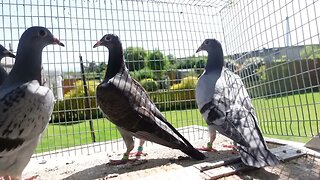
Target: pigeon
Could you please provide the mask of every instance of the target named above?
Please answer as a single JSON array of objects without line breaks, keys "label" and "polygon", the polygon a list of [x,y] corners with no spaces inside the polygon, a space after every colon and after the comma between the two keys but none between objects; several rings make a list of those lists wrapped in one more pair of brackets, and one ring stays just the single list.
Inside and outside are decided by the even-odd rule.
[{"label": "pigeon", "polygon": [[137,138],[153,142],[171,148],[180,150],[191,157],[197,160],[202,160],[206,157],[191,145],[165,118],[150,99],[144,88],[135,80],[130,76],[124,62],[122,44],[118,36],[113,34],[106,34],[92,47],[104,46],[108,48],[109,52],[108,69],[103,81],[97,86],[96,92],[97,102],[100,108],[111,122],[117,126],[125,142],[128,151],[124,155],[125,158],[134,147],[133,136]]},{"label": "pigeon", "polygon": [[[49,44],[56,44],[64,46],[58,39],[54,38],[50,31],[43,27],[34,26],[27,29],[20,38],[14,65],[8,76],[0,88],[0,176],[14,180],[20,180],[24,169],[28,163],[40,139],[41,135],[47,126],[53,109],[54,101],[54,96],[52,92],[49,88],[40,85],[41,79],[42,49]],[[28,179],[34,179],[37,177],[32,177]]]},{"label": "pigeon", "polygon": [[[15,58],[15,55],[13,54],[0,44],[0,62],[2,58],[7,57]],[[0,87],[1,85],[4,81],[8,75],[7,71],[1,66],[1,63],[0,66]]]},{"label": "pigeon", "polygon": [[243,163],[249,166],[260,168],[260,167],[277,165],[279,161],[277,157],[269,151],[258,125],[256,113],[248,93],[240,77],[227,68],[224,67],[224,62],[223,51],[220,42],[214,39],[206,39],[198,49],[196,52],[203,51],[208,51],[208,61],[205,70],[198,80],[196,88],[196,101],[201,114],[209,127],[216,130],[225,136],[233,140],[237,145],[237,149],[239,152]]}]

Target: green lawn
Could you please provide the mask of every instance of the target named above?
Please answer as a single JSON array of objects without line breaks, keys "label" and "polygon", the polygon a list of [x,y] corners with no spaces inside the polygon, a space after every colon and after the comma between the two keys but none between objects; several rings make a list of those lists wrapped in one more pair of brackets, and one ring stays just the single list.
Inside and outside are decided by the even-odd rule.
[{"label": "green lawn", "polygon": [[314,93],[299,94],[287,96],[273,98],[269,98],[255,99],[253,103],[257,111],[259,122],[260,127],[263,131],[267,135],[272,137],[303,142],[307,142],[312,135],[317,135],[320,131],[320,92]]},{"label": "green lawn", "polygon": [[[43,136],[43,137],[36,150],[37,153],[44,152],[51,150],[55,150],[59,149],[92,143],[89,121],[83,121],[83,122],[70,125],[57,125],[49,124],[47,132]],[[204,126],[205,124],[204,120],[202,120],[201,116],[197,109],[192,109],[190,110],[168,111],[163,112],[167,119],[172,123],[174,127],[182,127],[192,125],[200,125]],[[98,119],[92,120],[94,127],[96,139],[97,142],[101,142],[109,140],[122,138],[116,129],[116,127],[106,119],[102,118],[103,119]]]},{"label": "green lawn", "polygon": [[[318,134],[320,127],[320,114],[320,93],[306,93],[308,94],[292,95],[283,97],[255,99],[254,98],[253,103],[257,111],[260,127],[267,137],[270,137],[283,139],[303,142],[307,142],[312,134]],[[89,121],[85,121],[80,123],[69,125],[49,125],[47,133],[45,133],[36,151],[37,153],[64,148],[87,144],[92,142],[90,130]],[[182,127],[190,125],[199,125],[206,126],[205,123],[197,109],[191,109],[189,110],[167,111],[163,112],[168,120],[176,127]],[[95,129],[96,141],[100,142],[113,139],[117,139],[121,137],[114,125],[110,123],[107,119],[97,119],[92,121]]]}]

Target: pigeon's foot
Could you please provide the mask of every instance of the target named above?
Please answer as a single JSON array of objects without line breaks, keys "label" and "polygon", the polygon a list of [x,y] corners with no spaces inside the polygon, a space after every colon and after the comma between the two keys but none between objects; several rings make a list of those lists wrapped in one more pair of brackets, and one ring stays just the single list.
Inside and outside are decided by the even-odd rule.
[{"label": "pigeon's foot", "polygon": [[137,159],[121,159],[119,160],[110,160],[108,164],[111,165],[117,165],[126,164],[131,161],[135,161]]},{"label": "pigeon's foot", "polygon": [[234,154],[238,154],[240,152],[237,151],[237,147],[238,146],[229,144],[227,145],[223,145],[224,148],[228,148],[232,149],[232,152],[230,153]]},{"label": "pigeon's foot", "polygon": [[7,178],[9,177],[7,176],[3,177],[0,177],[0,180],[9,180]]},{"label": "pigeon's foot", "polygon": [[197,150],[209,152],[217,152],[217,150],[211,147],[202,147],[200,148],[196,148]]},{"label": "pigeon's foot", "polygon": [[129,154],[129,157],[133,157],[134,156],[138,157],[143,156],[147,156],[147,153],[145,153],[141,151],[136,151],[138,152],[133,152]]},{"label": "pigeon's foot", "polygon": [[222,146],[225,148],[228,148],[236,150],[237,148],[237,146],[229,144],[227,146],[226,144]]},{"label": "pigeon's foot", "polygon": [[36,175],[25,179],[23,180],[36,180],[36,178],[40,175]]},{"label": "pigeon's foot", "polygon": [[236,145],[228,144],[224,144],[226,145],[222,145],[222,147],[227,148],[233,149],[232,150],[232,152],[230,153],[235,154],[239,154],[238,149]]},{"label": "pigeon's foot", "polygon": [[[5,177],[0,177],[0,180],[20,180],[20,177],[15,177],[7,176],[3,176]],[[36,176],[33,176],[29,178],[23,179],[26,180],[35,180],[38,176],[39,175],[34,175]]]}]

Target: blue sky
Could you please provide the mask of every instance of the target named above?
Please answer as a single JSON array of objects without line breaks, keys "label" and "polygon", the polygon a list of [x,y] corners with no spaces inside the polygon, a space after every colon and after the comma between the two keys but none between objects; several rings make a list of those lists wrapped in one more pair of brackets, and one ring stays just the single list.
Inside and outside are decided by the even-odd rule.
[{"label": "blue sky", "polygon": [[264,48],[284,46],[286,38],[286,17],[289,17],[291,45],[314,44],[319,44],[319,36],[317,26],[319,14],[314,9],[320,9],[319,1],[313,2],[307,2],[295,0],[291,1],[270,1],[264,0],[260,1],[244,0],[221,10],[221,20],[218,12],[221,8],[221,2],[218,8],[182,5],[144,1],[125,1],[109,0],[101,1],[93,0],[71,1],[59,0],[52,1],[48,0],[41,1],[37,0],[14,1],[4,0],[0,6],[0,42],[8,48],[8,43],[12,43],[16,51],[19,37],[27,27],[38,25],[48,27],[56,37],[60,38],[67,47],[50,46],[45,49],[43,55],[44,68],[48,70],[65,71],[79,71],[79,54],[81,53],[85,60],[99,62],[107,61],[108,54],[106,48],[91,49],[94,43],[107,33],[113,33],[119,35],[122,40],[124,48],[131,46],[138,46],[148,50],[159,49],[166,54],[173,54],[177,57],[183,57],[192,55],[205,38],[218,38],[225,47],[225,53],[230,54]]}]

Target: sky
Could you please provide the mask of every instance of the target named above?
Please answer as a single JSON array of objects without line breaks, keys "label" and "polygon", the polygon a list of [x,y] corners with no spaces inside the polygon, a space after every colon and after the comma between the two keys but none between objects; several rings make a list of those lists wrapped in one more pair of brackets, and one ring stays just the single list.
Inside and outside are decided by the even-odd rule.
[{"label": "sky", "polygon": [[[297,0],[269,1],[265,0],[219,1],[211,1],[213,6],[207,7],[198,6],[202,3],[208,6],[210,1],[188,1],[178,0],[179,4],[171,3],[176,1],[165,0],[166,4],[159,1],[129,1],[107,0],[102,1],[94,0],[42,0],[15,0],[2,0],[0,6],[0,42],[8,48],[8,44],[12,43],[14,52],[17,47],[19,38],[27,27],[38,25],[46,27],[65,44],[65,47],[49,46],[44,49],[43,56],[44,69],[51,71],[79,71],[79,53],[85,61],[106,62],[108,57],[107,49],[102,47],[92,49],[93,44],[105,34],[110,33],[117,34],[122,41],[124,48],[131,46],[142,47],[147,50],[159,49],[167,55],[171,54],[179,58],[194,55],[196,50],[205,38],[216,38],[222,42],[225,54],[230,54],[267,48],[285,46],[288,32],[290,32],[290,45],[319,44],[318,22],[320,18],[316,9],[320,9],[320,1],[301,1]],[[184,6],[183,2],[192,4]]]}]

